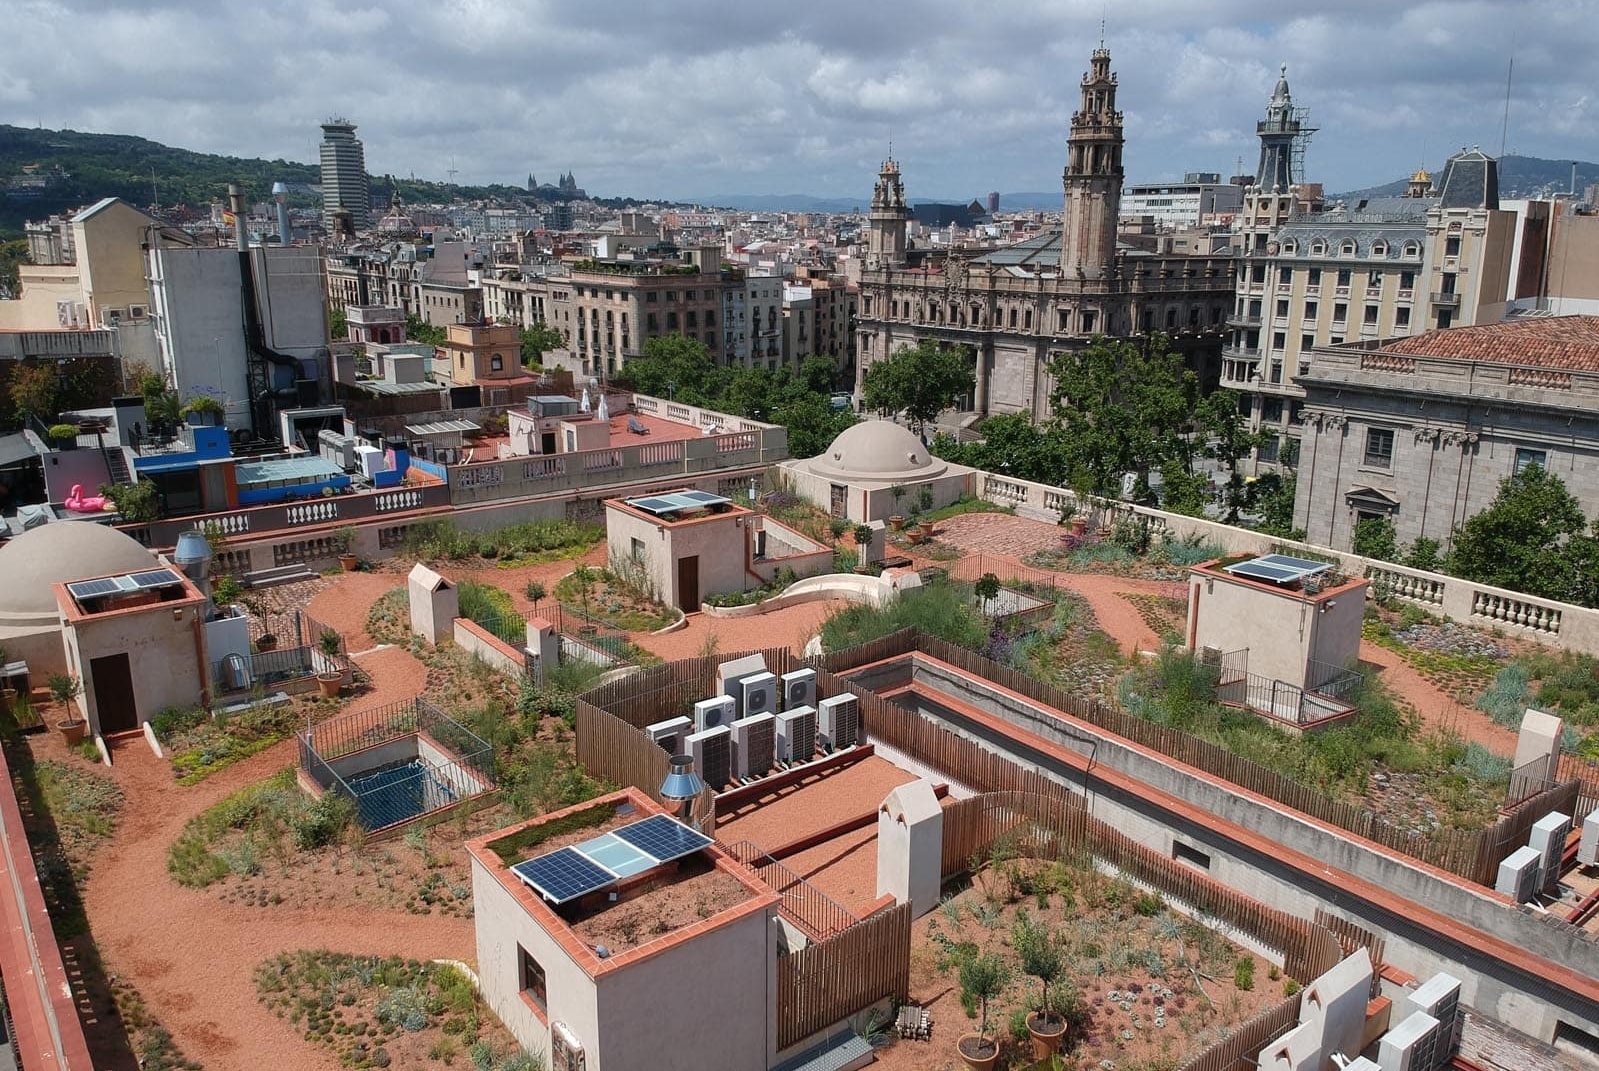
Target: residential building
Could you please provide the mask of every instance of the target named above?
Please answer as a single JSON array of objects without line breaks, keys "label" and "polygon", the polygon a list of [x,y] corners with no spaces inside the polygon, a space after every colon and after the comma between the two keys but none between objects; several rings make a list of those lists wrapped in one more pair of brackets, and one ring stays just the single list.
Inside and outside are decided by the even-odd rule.
[{"label": "residential building", "polygon": [[1535,464],[1561,477],[1589,517],[1599,513],[1599,435],[1592,418],[1599,405],[1599,316],[1528,317],[1494,324],[1430,331],[1407,338],[1374,339],[1318,348],[1300,384],[1306,395],[1295,521],[1313,543],[1341,549],[1351,547],[1355,524],[1366,518],[1390,518],[1402,546],[1425,536],[1447,548],[1457,526],[1492,503],[1502,480]]},{"label": "residential building", "polygon": [[441,356],[447,360],[450,370],[451,381],[458,386],[517,380],[525,377],[520,360],[520,332],[515,326],[487,324],[479,321],[453,324],[447,328],[445,343],[440,347]]},{"label": "residential building", "polygon": [[1241,392],[1240,406],[1250,429],[1265,435],[1251,462],[1257,467],[1294,463],[1298,456],[1304,393],[1296,380],[1309,371],[1312,351],[1354,339],[1392,338],[1430,327],[1472,322],[1496,300],[1502,309],[1509,279],[1514,214],[1498,211],[1495,161],[1472,149],[1449,159],[1437,192],[1425,170],[1413,175],[1406,196],[1375,198],[1325,208],[1298,172],[1299,145],[1311,134],[1302,109],[1295,107],[1284,68],[1257,132],[1261,142],[1259,168],[1235,222],[1234,243],[1240,257],[1237,288],[1222,357],[1221,385]]},{"label": "residential building", "polygon": [[1213,384],[1222,326],[1235,287],[1230,257],[1159,254],[1118,245],[1117,232],[1122,184],[1122,113],[1116,107],[1118,89],[1107,49],[1099,48],[1081,82],[1081,104],[1073,116],[1063,186],[1064,227],[995,251],[973,256],[959,249],[946,252],[908,249],[903,180],[895,160],[884,161],[872,203],[856,331],[857,394],[870,363],[923,340],[971,347],[977,389],[959,407],[983,413],[1020,411],[1048,415],[1052,385],[1046,370],[1051,357],[1089,346],[1097,336],[1128,337],[1160,331],[1200,370],[1202,380]]},{"label": "residential building", "polygon": [[573,265],[568,276],[550,278],[546,322],[563,334],[581,367],[573,371],[590,377],[619,374],[630,358],[641,355],[648,339],[668,335],[680,335],[702,341],[715,361],[723,360],[722,315],[726,288],[743,284],[720,269],[720,247],[709,247],[698,252],[693,263],[650,261],[581,261]]},{"label": "residential building", "polygon": [[322,124],[323,138],[320,147],[320,178],[323,201],[323,224],[330,234],[335,233],[335,214],[347,212],[356,231],[365,231],[371,224],[371,198],[362,142],[355,137],[356,126],[343,118],[334,118]]},{"label": "residential building", "polygon": [[783,363],[789,367],[795,367],[815,351],[815,306],[812,289],[807,286],[783,285]]},{"label": "residential building", "polygon": [[1242,206],[1244,187],[1234,183],[1222,183],[1218,173],[1189,172],[1182,183],[1128,185],[1122,194],[1120,210],[1122,218],[1151,217],[1160,229],[1172,230],[1197,227],[1203,224],[1231,218]]}]

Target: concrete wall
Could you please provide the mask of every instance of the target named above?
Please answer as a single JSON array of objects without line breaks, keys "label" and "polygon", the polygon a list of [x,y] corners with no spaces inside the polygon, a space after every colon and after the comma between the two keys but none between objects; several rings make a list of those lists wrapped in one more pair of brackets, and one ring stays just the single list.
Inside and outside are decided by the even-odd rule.
[{"label": "concrete wall", "polygon": [[[846,498],[846,518],[856,523],[886,519],[895,514],[908,515],[910,509],[920,501],[920,488],[929,487],[933,493],[933,509],[941,508],[954,502],[972,490],[972,470],[952,465],[951,472],[926,480],[905,482],[908,493],[896,503],[891,491],[891,484],[849,483]],[[781,466],[784,477],[796,494],[821,509],[832,512],[832,489],[839,481],[807,471],[799,462],[788,462]]]},{"label": "concrete wall", "polygon": [[471,620],[463,617],[455,617],[453,624],[453,636],[456,644],[475,658],[480,659],[502,672],[518,676],[525,670],[525,659],[524,654]]},{"label": "concrete wall", "polygon": [[[743,591],[761,584],[761,577],[749,568],[754,515],[743,511],[700,516],[671,523],[650,521],[618,506],[607,503],[606,518],[610,568],[613,573],[640,568],[658,600],[693,611],[710,594]],[[679,562],[690,557],[698,557],[698,592],[679,591]]]},{"label": "concrete wall", "polygon": [[100,734],[100,699],[96,695],[90,667],[93,658],[128,653],[135,703],[135,722],[143,723],[167,707],[187,708],[199,705],[208,683],[208,667],[201,665],[201,608],[190,601],[143,608],[143,612],[128,610],[78,619],[66,632],[71,674],[81,677],[84,691],[79,703],[94,735]]},{"label": "concrete wall", "polygon": [[[1466,980],[1461,997],[1470,1006],[1547,1041],[1562,1020],[1599,1035],[1599,1005],[1550,983],[1543,974],[1531,974],[1481,954],[1475,945],[1463,943],[1363,897],[1339,878],[1344,873],[1579,974],[1599,977],[1599,942],[1512,906],[1490,892],[1385,851],[1228,784],[1176,766],[1164,756],[1137,748],[1093,727],[1010,697],[991,686],[918,659],[914,671],[916,679],[1002,720],[1168,794],[1201,811],[1324,864],[1322,871],[1307,872],[1233,837],[1215,821],[1196,821],[1146,797],[1094,779],[1089,797],[1091,814],[1136,839],[1168,855],[1179,840],[1210,856],[1210,877],[1271,906],[1307,918],[1319,907],[1386,936],[1385,960],[1423,979],[1441,970]],[[1083,792],[1082,775],[1046,753],[981,727],[924,711],[957,731]]]},{"label": "concrete wall", "polygon": [[119,200],[73,225],[77,262],[81,274],[83,290],[90,307],[91,320],[97,324],[104,322],[107,310],[119,309],[125,319],[131,305],[150,306],[150,291],[146,281],[143,246],[151,218]]},{"label": "concrete wall", "polygon": [[149,252],[149,273],[164,370],[180,396],[185,400],[196,395],[207,395],[225,401],[228,427],[249,425],[249,410],[246,367],[247,355],[242,319],[240,265],[237,251],[229,248],[190,248],[158,247]]},{"label": "concrete wall", "polygon": [[106,463],[98,449],[79,449],[54,451],[44,456],[42,467],[45,478],[47,493],[51,502],[63,502],[74,484],[82,484],[85,495],[94,496],[99,494],[99,486],[110,481]]},{"label": "concrete wall", "polygon": [[774,1018],[776,953],[778,930],[775,912],[752,912],[719,927],[676,942],[638,962],[600,976],[599,983],[599,1033],[584,1036],[589,1071],[629,1071],[638,1067],[664,1071],[700,1071],[711,1068],[761,1069],[775,1052]]},{"label": "concrete wall", "polygon": [[[521,1046],[533,1052],[551,1053],[549,1021],[559,1020],[587,1045],[599,1035],[598,993],[593,980],[533,918],[496,877],[474,858],[472,864],[473,907],[476,937],[476,963],[481,995]],[[548,1012],[539,1012],[521,992],[518,947],[526,949],[546,971]],[[588,1053],[588,1069],[600,1071],[595,1054]]]}]

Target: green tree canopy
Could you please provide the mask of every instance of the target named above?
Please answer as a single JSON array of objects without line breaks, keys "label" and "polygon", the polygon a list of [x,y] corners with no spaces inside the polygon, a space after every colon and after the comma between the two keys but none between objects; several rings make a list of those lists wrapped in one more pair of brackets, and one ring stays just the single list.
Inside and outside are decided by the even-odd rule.
[{"label": "green tree canopy", "polygon": [[867,408],[889,413],[904,411],[919,430],[972,391],[976,383],[970,347],[947,347],[933,341],[925,340],[914,347],[903,347],[887,358],[872,363],[866,370],[863,386],[863,403]]},{"label": "green tree canopy", "polygon": [[543,323],[536,323],[520,332],[521,346],[521,363],[525,366],[541,365],[545,354],[552,350],[565,347],[565,339],[561,332]]},{"label": "green tree canopy", "polygon": [[1586,522],[1578,502],[1558,477],[1535,465],[1502,481],[1497,497],[1488,508],[1468,519],[1457,531],[1445,565],[1449,572],[1462,578],[1558,600],[1570,596],[1576,581],[1565,549],[1575,536],[1578,552],[1586,551],[1583,534]]},{"label": "green tree canopy", "polygon": [[447,338],[445,329],[427,323],[413,313],[406,316],[406,337],[411,341],[434,346],[443,345]]}]

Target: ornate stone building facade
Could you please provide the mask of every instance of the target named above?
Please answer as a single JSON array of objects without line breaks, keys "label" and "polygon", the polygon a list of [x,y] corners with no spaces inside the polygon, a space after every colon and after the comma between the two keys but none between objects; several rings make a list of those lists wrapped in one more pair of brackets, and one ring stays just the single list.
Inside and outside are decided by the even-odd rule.
[{"label": "ornate stone building facade", "polygon": [[979,256],[909,249],[905,238],[909,214],[898,164],[892,158],[883,163],[872,204],[857,326],[857,394],[868,366],[901,348],[927,339],[970,347],[975,357],[976,390],[963,407],[982,413],[1026,411],[1045,417],[1052,387],[1046,367],[1052,355],[1086,347],[1097,336],[1135,337],[1160,330],[1201,369],[1212,366],[1219,354],[1224,320],[1233,301],[1234,275],[1230,257],[1148,253],[1119,244],[1116,238],[1122,183],[1123,115],[1116,107],[1117,82],[1107,49],[1099,48],[1081,82],[1081,106],[1073,116],[1063,179],[1063,229]]}]

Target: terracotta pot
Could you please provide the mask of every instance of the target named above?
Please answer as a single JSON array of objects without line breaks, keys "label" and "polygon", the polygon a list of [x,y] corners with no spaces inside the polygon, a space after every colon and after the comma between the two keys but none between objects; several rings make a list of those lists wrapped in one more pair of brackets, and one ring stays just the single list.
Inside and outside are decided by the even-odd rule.
[{"label": "terracotta pot", "polygon": [[957,1043],[957,1051],[960,1058],[970,1071],[992,1071],[999,1057],[999,1047],[996,1040],[985,1038],[978,1034],[973,1033],[961,1036]]},{"label": "terracotta pot", "polygon": [[354,572],[359,563],[359,559],[357,555],[351,554],[339,554],[338,561],[342,569],[346,572]]},{"label": "terracotta pot", "polygon": [[907,539],[913,545],[918,545],[924,542],[927,536],[918,528],[907,531]]},{"label": "terracotta pot", "polygon": [[890,515],[889,522],[893,530],[900,531],[904,529],[906,522],[906,518],[900,515]]},{"label": "terracotta pot", "polygon": [[264,634],[256,640],[255,646],[257,650],[262,652],[274,650],[277,644],[276,637],[271,634]]},{"label": "terracotta pot", "polygon": [[86,740],[88,730],[86,721],[82,719],[68,719],[56,723],[55,727],[69,747],[76,746]]},{"label": "terracotta pot", "polygon": [[1065,1020],[1061,1019],[1053,1024],[1047,1024],[1039,1013],[1035,1012],[1028,1015],[1026,1025],[1031,1041],[1032,1055],[1034,1061],[1042,1061],[1060,1051],[1067,1027]]},{"label": "terracotta pot", "polygon": [[317,674],[317,681],[322,697],[327,698],[335,698],[340,694],[343,684],[342,673],[332,671]]},{"label": "terracotta pot", "polygon": [[918,529],[924,538],[929,539],[933,537],[935,530],[934,522],[918,522]]},{"label": "terracotta pot", "polygon": [[1087,522],[1086,518],[1080,517],[1073,517],[1070,522],[1070,530],[1073,535],[1080,536],[1086,534]]}]

